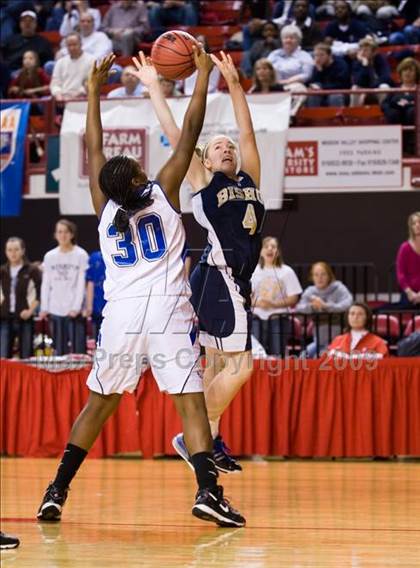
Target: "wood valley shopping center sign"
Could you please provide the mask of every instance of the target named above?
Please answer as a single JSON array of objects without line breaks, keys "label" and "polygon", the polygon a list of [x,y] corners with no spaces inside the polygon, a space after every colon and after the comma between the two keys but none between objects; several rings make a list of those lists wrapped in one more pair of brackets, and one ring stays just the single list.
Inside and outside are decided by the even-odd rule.
[{"label": "wood valley shopping center sign", "polygon": [[382,190],[386,188],[399,189],[402,185],[402,134],[400,126],[381,125],[375,126],[331,127],[315,128],[294,128],[289,130],[285,169],[285,189],[291,192],[301,192],[330,190]]}]

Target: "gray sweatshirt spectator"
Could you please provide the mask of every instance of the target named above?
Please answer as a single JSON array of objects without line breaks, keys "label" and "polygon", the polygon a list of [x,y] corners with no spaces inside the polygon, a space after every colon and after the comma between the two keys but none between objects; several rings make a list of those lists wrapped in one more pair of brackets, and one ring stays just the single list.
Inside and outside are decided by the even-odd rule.
[{"label": "gray sweatshirt spectator", "polygon": [[148,12],[146,5],[143,1],[134,2],[134,0],[120,0],[117,4],[113,4],[105,15],[103,21],[102,28],[113,41],[114,51],[119,52],[126,57],[134,54],[137,44],[149,30]]},{"label": "gray sweatshirt spectator", "polygon": [[68,353],[70,341],[73,352],[84,353],[86,348],[85,323],[82,315],[82,311],[85,293],[85,275],[88,264],[88,253],[83,249],[76,245],[77,229],[75,224],[65,219],[57,222],[54,236],[58,243],[57,247],[47,252],[43,262],[43,278],[41,288],[41,306],[40,319],[48,317],[53,329],[53,338],[56,356]]},{"label": "gray sweatshirt spectator", "polygon": [[[331,312],[338,313],[346,311],[353,301],[352,295],[344,284],[340,281],[334,281],[323,289],[319,289],[317,286],[313,285],[306,288],[298,305],[297,306],[297,311],[304,313],[312,313]],[[325,308],[322,310],[313,306],[312,301],[314,297],[320,298],[325,304]]]},{"label": "gray sweatshirt spectator", "polygon": [[324,262],[317,262],[312,265],[310,273],[310,279],[314,284],[305,289],[299,302],[296,307],[297,312],[308,314],[316,314],[313,330],[314,337],[314,341],[307,346],[305,355],[309,358],[319,356],[335,336],[341,332],[340,318],[328,315],[333,313],[338,314],[345,312],[350,306],[353,300],[352,294],[342,282],[335,280],[335,276],[330,266]]}]

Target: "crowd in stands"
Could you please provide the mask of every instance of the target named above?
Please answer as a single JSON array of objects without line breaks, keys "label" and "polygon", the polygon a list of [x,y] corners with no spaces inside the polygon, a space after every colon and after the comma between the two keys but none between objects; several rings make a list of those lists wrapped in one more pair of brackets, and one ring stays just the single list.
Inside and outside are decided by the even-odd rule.
[{"label": "crowd in stands", "polygon": [[[42,262],[30,263],[26,255],[25,244],[19,237],[8,238],[5,248],[7,262],[0,267],[0,303],[1,357],[9,358],[16,354],[25,359],[33,355],[34,333],[34,318],[43,328],[43,333],[52,337],[55,356],[70,353],[86,353],[87,331],[92,340],[97,339],[105,303],[103,288],[105,277],[105,266],[99,250],[89,254],[77,244],[77,226],[64,218],[56,223],[54,237],[58,245],[46,253]],[[302,358],[315,358],[323,355],[337,357],[383,357],[389,354],[387,324],[381,332],[373,333],[372,311],[368,305],[357,300],[344,282],[337,280],[331,265],[321,260],[311,266],[308,277],[310,284],[303,288],[293,268],[285,263],[277,238],[268,235],[263,241],[259,263],[252,277],[252,295],[253,335],[263,354],[283,358],[291,353],[291,344],[299,340],[299,353]],[[411,327],[400,345],[402,354],[420,355],[420,212],[415,212],[408,218],[408,238],[399,248],[396,259],[397,278],[401,291],[401,300],[395,304],[384,306],[389,310],[394,309],[410,315],[410,320],[405,321],[405,328]],[[187,273],[191,265],[190,253],[187,247],[182,254]],[[295,325],[305,328],[304,332],[296,333]],[[375,312],[381,313],[381,306]]]},{"label": "crowd in stands", "polygon": [[[392,124],[414,125],[415,115],[415,87],[420,84],[420,67],[417,47],[420,42],[420,2],[409,0],[242,0],[236,21],[229,20],[235,30],[225,41],[225,48],[239,52],[237,60],[243,76],[251,81],[250,93],[265,93],[286,90],[292,92],[292,114],[296,115],[303,105],[310,107],[380,104],[387,121]],[[37,99],[50,94],[61,107],[67,99],[85,97],[87,77],[93,62],[113,51],[126,62],[114,66],[107,92],[108,98],[147,96],[147,91],[135,75],[135,68],[127,63],[127,57],[135,54],[140,46],[148,45],[165,30],[175,26],[197,26],[209,21],[202,21],[203,5],[211,6],[210,2],[175,0],[148,1],[138,0],[0,0],[0,97]],[[104,273],[98,253],[94,253],[87,271],[88,254],[76,245],[76,227],[64,220],[57,223],[56,236],[58,247],[46,254],[41,270],[26,261],[24,244],[19,238],[9,239],[6,246],[7,264],[1,268],[1,318],[2,356],[10,356],[14,337],[18,335],[20,356],[26,358],[30,352],[33,317],[37,314],[51,326],[56,354],[65,353],[71,343],[73,351],[85,351],[85,318],[90,317],[98,330],[101,300],[97,296]],[[294,310],[313,319],[317,331],[303,349],[310,358],[327,349],[331,338],[341,331],[344,312],[352,306],[354,299],[345,282],[338,281],[327,262],[315,262],[310,271],[311,285],[303,290],[293,269],[285,264],[276,238],[268,237],[264,241],[260,264],[254,275],[254,335],[268,354],[283,355],[293,332],[293,322],[278,316]],[[397,261],[397,273],[402,292],[400,307],[420,305],[420,216],[417,212],[409,221],[410,238],[400,249]],[[161,78],[161,85],[166,97],[192,94],[195,78],[194,74],[180,83]],[[209,93],[221,88],[220,72],[215,67],[210,77]],[[378,88],[376,93],[341,94],[339,89]],[[47,31],[60,35],[58,46],[49,41]],[[380,91],[398,85],[404,90],[387,94]],[[196,33],[196,37],[209,49],[208,37]],[[365,332],[369,331],[369,313],[365,310]],[[320,89],[338,91],[331,94],[316,94]],[[399,62],[394,72],[389,63],[391,59]],[[343,350],[349,336],[337,349]],[[380,50],[387,45],[388,57]],[[219,23],[213,13],[216,30]],[[33,104],[32,113],[40,112]]]},{"label": "crowd in stands", "polygon": [[[238,29],[225,43],[225,48],[239,50],[240,56],[237,60],[244,77],[252,79],[251,92],[271,92],[285,89],[299,94],[293,96],[292,114],[296,114],[301,106],[359,106],[365,104],[380,104],[388,123],[414,124],[414,92],[409,90],[420,83],[420,69],[417,46],[420,42],[420,3],[412,0],[243,0],[232,4],[241,5],[235,20],[229,22]],[[210,2],[174,0],[149,1],[137,0],[0,0],[1,60],[1,97],[37,97],[50,94],[60,101],[85,95],[86,74],[93,58],[99,59],[114,51],[117,55],[128,57],[136,53],[140,45],[147,46],[161,33],[174,26],[198,26],[203,24],[204,3],[211,11]],[[118,93],[109,96],[141,96],[147,94],[138,84],[134,89],[129,67],[126,71],[117,63],[110,81],[114,83]],[[306,90],[366,88],[383,89],[400,86],[408,91],[395,94],[313,95],[305,96]],[[194,78],[190,78],[175,85],[165,85],[169,96],[191,93]],[[62,39],[59,46],[53,46],[41,32],[57,32]],[[212,93],[221,87],[220,75],[215,71],[209,89]],[[379,49],[388,45],[390,56],[386,57]],[[390,66],[390,61],[399,64],[396,69]],[[205,24],[212,14],[206,14]],[[52,85],[48,92],[49,76]]]}]

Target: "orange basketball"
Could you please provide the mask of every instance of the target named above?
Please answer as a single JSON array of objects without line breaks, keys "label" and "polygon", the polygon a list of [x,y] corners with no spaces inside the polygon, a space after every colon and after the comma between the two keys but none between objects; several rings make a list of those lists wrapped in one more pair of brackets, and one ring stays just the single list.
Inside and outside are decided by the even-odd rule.
[{"label": "orange basketball", "polygon": [[184,79],[191,75],[196,69],[193,56],[193,51],[192,46],[198,43],[196,39],[187,32],[174,30],[166,32],[158,37],[155,41],[152,48],[151,55],[152,60],[159,74],[167,79],[176,80]]}]

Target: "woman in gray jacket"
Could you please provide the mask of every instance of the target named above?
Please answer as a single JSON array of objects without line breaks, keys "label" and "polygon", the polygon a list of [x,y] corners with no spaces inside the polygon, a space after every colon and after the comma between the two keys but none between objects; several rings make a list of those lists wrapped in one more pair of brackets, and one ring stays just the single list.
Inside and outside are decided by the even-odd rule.
[{"label": "woman in gray jacket", "polygon": [[[320,355],[324,349],[325,350],[332,338],[341,332],[341,315],[349,308],[353,301],[352,295],[345,285],[341,282],[336,280],[332,268],[325,262],[316,262],[311,267],[309,280],[314,284],[305,289],[299,302],[296,307],[296,311],[305,314],[315,314],[313,331],[314,339],[306,348],[306,358],[314,358]],[[335,317],[328,314],[337,314]]]}]

